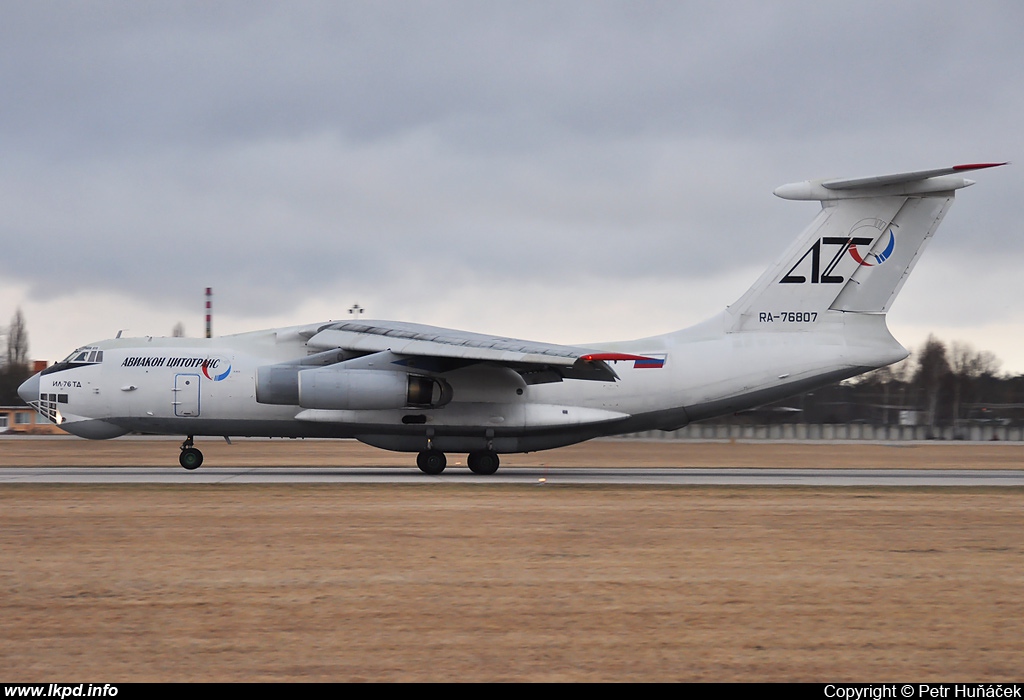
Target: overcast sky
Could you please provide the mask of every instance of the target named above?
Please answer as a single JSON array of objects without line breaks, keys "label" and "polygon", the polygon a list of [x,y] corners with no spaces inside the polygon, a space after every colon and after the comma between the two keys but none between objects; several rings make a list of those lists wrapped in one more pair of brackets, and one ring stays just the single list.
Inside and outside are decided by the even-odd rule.
[{"label": "overcast sky", "polygon": [[733,303],[815,214],[818,204],[782,201],[770,193],[779,184],[818,177],[860,176],[984,161],[1018,161],[1009,167],[973,174],[978,184],[962,192],[889,315],[895,337],[913,349],[931,333],[996,353],[1007,371],[1024,372],[1024,157],[1024,2],[1001,2],[595,2],[47,2],[0,0],[0,242],[0,325],[23,308],[33,357],[58,360],[79,345],[117,333],[167,335],[180,320],[190,336],[203,334],[203,288],[213,286],[217,334],[342,318],[356,301],[374,318],[406,320],[547,341],[580,343],[656,334],[692,324]]}]

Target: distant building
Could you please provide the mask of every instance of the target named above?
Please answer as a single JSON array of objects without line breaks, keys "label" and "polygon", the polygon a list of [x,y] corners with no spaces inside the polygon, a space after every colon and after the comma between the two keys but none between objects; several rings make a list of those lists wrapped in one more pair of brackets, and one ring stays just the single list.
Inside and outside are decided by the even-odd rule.
[{"label": "distant building", "polygon": [[[19,406],[0,406],[0,434],[6,433],[33,434],[54,434],[63,435],[67,433],[59,428],[37,412],[33,407],[21,405]],[[31,363],[31,373],[37,373],[47,368],[51,364],[44,360],[36,360]]]},{"label": "distant building", "polygon": [[38,413],[34,408],[26,406],[0,406],[0,433],[41,434],[66,434],[65,432]]}]

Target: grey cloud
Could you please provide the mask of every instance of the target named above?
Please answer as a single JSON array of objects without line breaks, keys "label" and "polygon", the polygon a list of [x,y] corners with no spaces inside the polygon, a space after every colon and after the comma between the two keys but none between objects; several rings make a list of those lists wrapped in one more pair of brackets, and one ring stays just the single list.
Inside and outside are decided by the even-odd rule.
[{"label": "grey cloud", "polygon": [[578,134],[594,136],[691,131],[773,137],[791,130],[822,132],[882,126],[928,111],[931,119],[951,121],[973,109],[986,109],[1001,98],[976,71],[979,63],[994,75],[1020,66],[1015,31],[1024,17],[1015,4],[860,3],[847,9],[813,3],[732,3],[726,8],[701,8],[679,3],[331,3],[101,4],[20,6],[2,29],[3,81],[21,97],[2,118],[8,130],[71,150],[98,143],[114,149],[136,140],[149,147],[272,138],[328,130],[356,140],[381,138],[426,125],[447,130],[457,146],[459,125],[470,122],[487,133],[477,142],[495,148]]},{"label": "grey cloud", "polygon": [[[97,288],[159,300],[177,289],[214,283],[235,293],[240,312],[285,310],[307,295],[335,293],[340,286],[383,286],[406,298],[458,280],[571,280],[575,274],[615,279],[709,274],[768,260],[813,216],[813,208],[772,199],[771,189],[786,180],[945,165],[963,158],[1015,158],[1024,53],[1016,36],[1024,16],[1018,3],[753,3],[703,6],[672,2],[466,3],[117,3],[17,4],[0,24],[0,88],[14,97],[0,114],[2,237],[46,241],[46,248],[18,246],[0,261],[2,274],[28,282],[37,297]],[[1016,199],[1021,177],[1000,173],[964,194],[970,217],[955,206],[947,228],[969,228],[971,236],[940,236],[935,248],[955,254],[1000,247],[1018,256]]]}]

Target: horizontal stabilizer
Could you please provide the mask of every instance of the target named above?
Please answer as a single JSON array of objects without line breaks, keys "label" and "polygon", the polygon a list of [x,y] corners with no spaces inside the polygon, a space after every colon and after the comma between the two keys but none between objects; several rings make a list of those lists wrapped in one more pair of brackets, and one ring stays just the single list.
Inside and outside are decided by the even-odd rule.
[{"label": "horizontal stabilizer", "polygon": [[988,163],[984,164],[966,164],[937,169],[863,178],[827,180],[822,182],[823,187],[836,190],[866,188],[905,183],[929,179],[935,177],[1001,166],[1007,163]]},{"label": "horizontal stabilizer", "polygon": [[971,185],[974,181],[957,176],[970,171],[1001,166],[1007,163],[980,163],[959,165],[944,168],[849,179],[821,179],[783,185],[773,192],[781,198],[793,200],[828,201],[832,200],[882,196],[910,196],[949,192]]}]

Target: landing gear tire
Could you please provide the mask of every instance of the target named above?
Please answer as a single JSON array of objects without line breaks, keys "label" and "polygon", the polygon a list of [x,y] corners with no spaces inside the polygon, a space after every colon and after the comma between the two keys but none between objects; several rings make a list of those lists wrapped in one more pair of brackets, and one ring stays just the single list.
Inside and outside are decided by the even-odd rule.
[{"label": "landing gear tire", "polygon": [[467,462],[470,469],[473,473],[481,475],[489,475],[493,474],[498,470],[500,463],[498,454],[493,451],[486,450],[468,454]]},{"label": "landing gear tire", "polygon": [[443,452],[436,450],[427,450],[419,453],[417,457],[417,465],[422,472],[431,475],[437,475],[442,473],[446,466],[446,458]]},{"label": "landing gear tire", "polygon": [[199,449],[192,447],[183,447],[179,456],[179,462],[182,467],[187,470],[194,470],[199,468],[203,462],[203,454]]}]

